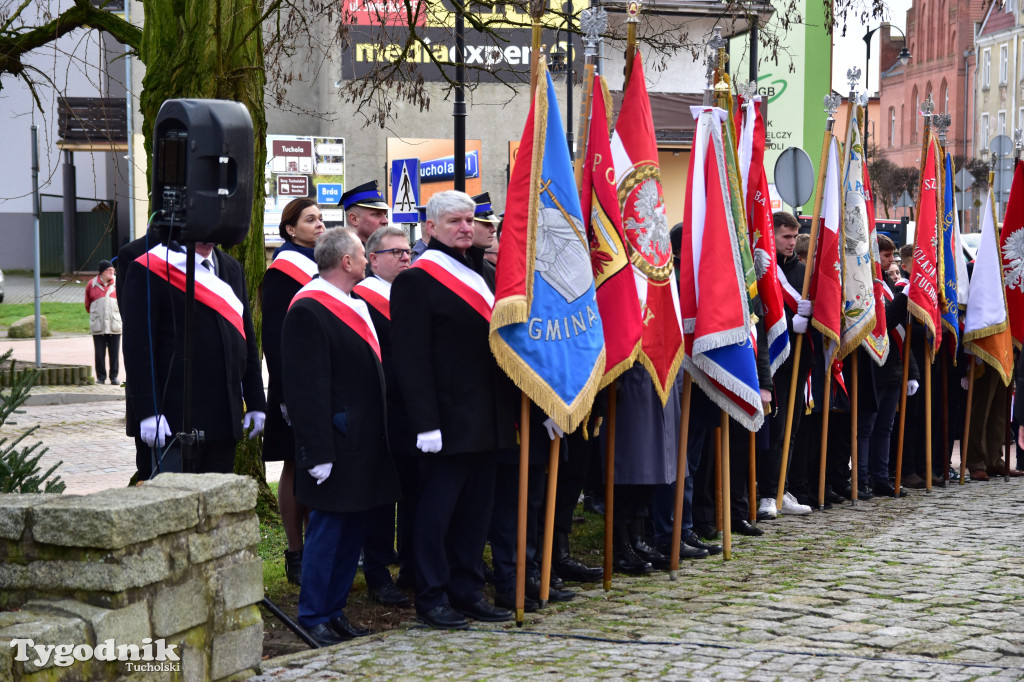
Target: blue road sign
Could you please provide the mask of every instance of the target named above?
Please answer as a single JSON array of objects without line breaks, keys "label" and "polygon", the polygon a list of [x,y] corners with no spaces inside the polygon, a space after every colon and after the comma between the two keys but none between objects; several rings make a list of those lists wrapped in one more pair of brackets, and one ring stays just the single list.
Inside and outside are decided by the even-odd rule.
[{"label": "blue road sign", "polygon": [[392,212],[391,221],[395,223],[417,223],[420,218],[416,207],[420,202],[420,162],[418,158],[405,159],[393,160],[391,170]]},{"label": "blue road sign", "polygon": [[344,191],[342,183],[321,183],[317,185],[317,203],[323,205],[337,205],[339,202]]},{"label": "blue road sign", "polygon": [[[453,180],[455,175],[454,165],[454,156],[448,156],[423,162],[420,167],[420,174],[423,182],[435,182]],[[479,152],[475,151],[466,151],[465,162],[465,178],[479,178]]]}]

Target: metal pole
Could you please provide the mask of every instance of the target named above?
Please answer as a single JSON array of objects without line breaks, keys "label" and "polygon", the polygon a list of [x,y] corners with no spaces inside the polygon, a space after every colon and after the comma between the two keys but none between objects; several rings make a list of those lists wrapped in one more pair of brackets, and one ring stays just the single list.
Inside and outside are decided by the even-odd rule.
[{"label": "metal pole", "polygon": [[567,89],[566,90],[567,107],[566,126],[566,136],[570,157],[574,159],[573,110],[573,32],[572,12],[573,6],[571,2],[566,2],[563,6],[567,14],[567,55],[566,78]]},{"label": "metal pole", "polygon": [[751,17],[751,22],[749,42],[750,57],[749,58],[749,79],[756,83],[758,78],[757,76],[758,68],[758,18],[756,14]]},{"label": "metal pole", "polygon": [[32,177],[33,193],[32,205],[33,215],[33,262],[35,334],[35,363],[37,368],[41,368],[41,309],[40,264],[40,203],[38,178],[39,174],[38,145],[38,131],[37,126],[33,124],[31,128]]},{"label": "metal pole", "polygon": [[[965,83],[964,96],[964,108],[965,106],[963,146],[965,163],[969,159],[967,142],[968,138],[969,104],[969,83],[970,79],[969,60],[973,50],[969,49],[964,52]],[[962,211],[961,222],[961,232],[968,226],[966,220],[969,202],[965,200]]]},{"label": "metal pole", "polygon": [[76,172],[71,151],[65,151],[63,169],[63,234],[64,257],[63,270],[73,276],[76,268],[74,231],[77,205],[76,198],[77,191]]},{"label": "metal pole", "polygon": [[465,192],[466,186],[465,170],[466,110],[464,89],[465,71],[464,4],[463,0],[459,0],[456,4],[455,35],[456,68],[455,75],[455,98],[453,115],[454,119],[454,189]]}]

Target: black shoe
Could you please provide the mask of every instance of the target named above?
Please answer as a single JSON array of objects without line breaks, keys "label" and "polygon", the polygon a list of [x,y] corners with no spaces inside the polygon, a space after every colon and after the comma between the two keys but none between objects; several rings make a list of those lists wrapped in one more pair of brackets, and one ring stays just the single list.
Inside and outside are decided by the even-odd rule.
[{"label": "black shoe", "polygon": [[470,626],[467,620],[447,604],[443,604],[423,612],[417,607],[417,619],[427,625],[431,627],[439,629],[462,630],[466,629]]},{"label": "black shoe", "polygon": [[552,567],[559,577],[566,581],[586,583],[600,582],[603,577],[603,569],[588,567],[572,557],[563,557],[555,562]]},{"label": "black shoe", "polygon": [[[679,556],[680,560],[697,559],[705,558],[709,555],[707,550],[691,546],[680,541],[680,549]],[[669,545],[659,545],[658,550],[663,554],[669,557],[671,562],[670,549]]]},{"label": "black shoe", "polygon": [[810,506],[813,510],[817,510],[823,506],[824,509],[829,510],[833,507],[832,501],[828,500],[828,494],[826,491],[826,497],[825,502],[822,506],[817,496],[818,495],[797,497],[798,503]]},{"label": "black shoe", "polygon": [[344,613],[330,620],[329,625],[344,641],[373,634],[373,630],[368,629],[356,626],[350,623]]},{"label": "black shoe", "polygon": [[633,543],[633,548],[636,554],[643,560],[650,564],[654,569],[661,570],[668,570],[670,566],[669,557],[663,554],[649,545],[642,539],[638,539]]},{"label": "black shoe", "polygon": [[716,555],[722,553],[722,548],[720,545],[705,543],[695,534],[693,530],[684,531],[682,535],[682,542],[687,545],[701,549],[706,550],[709,555]]},{"label": "black shoe", "polygon": [[[497,607],[514,611],[515,609],[515,592],[512,590],[507,592],[499,591],[495,592],[494,602]],[[528,595],[524,595],[524,612],[531,613],[537,611],[540,607],[540,602],[532,598]]]},{"label": "black shoe", "polygon": [[[884,497],[895,497],[895,490],[892,484],[887,481],[875,482],[872,487],[873,493],[875,496]],[[900,497],[906,497],[906,491],[901,489],[900,493]]]},{"label": "black shoe", "polygon": [[757,537],[763,535],[765,532],[745,519],[731,521],[732,531],[746,536]]},{"label": "black shoe", "polygon": [[393,582],[389,581],[377,587],[369,589],[370,598],[374,601],[385,606],[406,607],[411,606],[412,602],[408,596],[399,590]]},{"label": "black shoe", "polygon": [[305,629],[311,638],[321,647],[325,647],[341,643],[348,640],[342,637],[332,628],[330,623],[325,622]]},{"label": "black shoe", "polygon": [[[577,594],[571,590],[562,589],[560,583],[556,584],[555,576],[552,576],[549,586],[548,602],[564,602],[571,601]],[[526,596],[534,600],[540,601],[540,580],[527,579],[526,584]]]},{"label": "black shoe", "polygon": [[511,611],[493,606],[484,599],[482,599],[471,605],[455,607],[455,610],[467,617],[478,621],[489,622],[502,622],[514,619]]},{"label": "black shoe", "polygon": [[846,500],[851,498],[851,489],[849,485],[846,485],[841,494],[830,488],[826,488],[825,495],[826,503],[841,504]]},{"label": "black shoe", "polygon": [[719,533],[715,526],[708,524],[695,524],[692,530],[699,538],[711,540],[718,538]]},{"label": "black shoe", "polygon": [[302,559],[303,549],[292,551],[284,551],[286,577],[289,583],[296,585],[301,585]]},{"label": "black shoe", "polygon": [[874,494],[869,486],[865,484],[866,485],[858,485],[858,500],[866,501],[874,498]]}]

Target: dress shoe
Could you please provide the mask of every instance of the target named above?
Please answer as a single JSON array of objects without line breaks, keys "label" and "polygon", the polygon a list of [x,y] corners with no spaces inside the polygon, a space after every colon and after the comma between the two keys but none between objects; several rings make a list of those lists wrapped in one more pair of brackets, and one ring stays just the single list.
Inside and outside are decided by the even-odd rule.
[{"label": "dress shoe", "polygon": [[692,530],[684,530],[682,536],[682,542],[687,545],[701,549],[706,550],[709,555],[716,555],[722,553],[722,546],[715,544],[704,543]]},{"label": "dress shoe", "polygon": [[970,477],[972,481],[988,481],[989,477],[986,471],[981,469],[970,471]]},{"label": "dress shoe", "polygon": [[467,620],[447,604],[442,604],[431,609],[424,611],[417,608],[417,616],[418,620],[431,627],[441,629],[460,630],[467,629],[469,625]]},{"label": "dress shoe", "polygon": [[[497,607],[514,611],[515,609],[515,592],[512,590],[507,592],[499,591],[495,592],[494,602]],[[524,595],[524,612],[531,613],[537,611],[540,607],[540,602],[532,598],[528,595]]]},{"label": "dress shoe", "polygon": [[302,558],[303,549],[291,551],[287,550],[284,553],[286,577],[289,583],[296,585],[301,585]]},{"label": "dress shoe", "polygon": [[858,484],[858,500],[862,500],[865,501],[873,499],[874,495],[871,489],[868,485],[864,484]]},{"label": "dress shoe", "polygon": [[636,539],[633,545],[633,549],[639,557],[650,564],[654,569],[661,570],[668,570],[670,562],[668,557],[649,545],[642,539]]},{"label": "dress shoe", "polygon": [[922,489],[926,488],[926,482],[921,476],[916,473],[912,473],[901,478],[901,487],[904,487],[912,489]]},{"label": "dress shoe", "polygon": [[637,555],[631,546],[627,545],[623,546],[619,545],[614,548],[613,564],[613,568],[615,572],[623,573],[629,575],[636,575],[640,576],[650,574],[653,570],[652,565]]},{"label": "dress shoe", "polygon": [[464,616],[478,621],[489,622],[502,622],[514,619],[511,611],[493,606],[484,599],[481,599],[474,604],[458,606],[454,609]]},{"label": "dress shoe", "polygon": [[707,524],[695,524],[692,529],[695,534],[700,538],[709,540],[718,538],[719,532],[713,525]]},{"label": "dress shoe", "polygon": [[348,640],[338,635],[328,622],[324,622],[305,629],[312,639],[321,647],[325,647],[341,643]]},{"label": "dress shoe", "polygon": [[944,480],[942,476],[938,475],[932,475],[932,487],[942,487],[944,484]]},{"label": "dress shoe", "polygon": [[[556,580],[556,576],[552,576],[549,586],[548,597],[548,602],[564,602],[571,601],[577,594],[573,591],[562,587],[560,580]],[[540,583],[539,579],[535,580],[528,578],[526,582],[526,595],[532,599],[540,601]]]},{"label": "dress shoe", "polygon": [[[884,497],[895,497],[895,490],[892,484],[887,481],[879,481],[874,483],[872,487],[875,496]],[[905,497],[907,492],[901,489],[900,493],[900,497]]]},{"label": "dress shoe", "polygon": [[411,599],[405,594],[399,590],[393,582],[388,581],[377,587],[369,590],[371,598],[376,602],[386,606],[407,607],[412,604]]},{"label": "dress shoe", "polygon": [[366,636],[373,634],[373,630],[368,629],[356,626],[350,623],[344,613],[330,620],[330,627],[345,641],[356,638]]},{"label": "dress shoe", "polygon": [[[679,551],[679,556],[680,560],[697,559],[701,559],[708,556],[707,550],[691,546],[681,541]],[[658,545],[658,551],[667,556],[671,561],[670,548],[668,544]]]},{"label": "dress shoe", "polygon": [[559,577],[566,581],[586,583],[600,582],[603,577],[603,569],[598,567],[594,568],[589,567],[570,556],[556,560],[552,567]]},{"label": "dress shoe", "polygon": [[1001,477],[1007,475],[1012,478],[1023,476],[1024,472],[1014,469],[1009,469],[1007,474],[1002,467],[1000,467],[996,469],[988,469],[987,473],[991,477],[997,476]]},{"label": "dress shoe", "polygon": [[828,486],[825,491],[825,499],[827,503],[838,504],[842,504],[845,500],[850,499],[851,493],[849,486],[844,488],[842,495]]},{"label": "dress shoe", "polygon": [[731,521],[732,531],[745,536],[757,537],[763,535],[765,532],[745,519]]}]

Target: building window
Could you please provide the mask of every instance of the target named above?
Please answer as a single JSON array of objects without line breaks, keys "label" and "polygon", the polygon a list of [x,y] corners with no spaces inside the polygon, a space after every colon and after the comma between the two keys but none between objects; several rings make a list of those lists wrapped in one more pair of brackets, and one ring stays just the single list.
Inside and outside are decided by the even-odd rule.
[{"label": "building window", "polygon": [[895,108],[891,107],[889,111],[890,116],[889,117],[889,147],[894,147],[896,144],[896,115]]},{"label": "building window", "polygon": [[1008,46],[1003,44],[1000,48],[999,81],[1000,85],[1006,85],[1008,80]]},{"label": "building window", "polygon": [[991,48],[983,50],[982,69],[982,89],[989,89],[991,81]]},{"label": "building window", "polygon": [[918,124],[919,126],[918,120],[921,115],[920,110],[920,105],[918,93],[915,87],[913,95],[913,109],[912,142],[917,142]]},{"label": "building window", "polygon": [[1006,111],[999,111],[997,114],[997,127],[999,135],[1006,135]]},{"label": "building window", "polygon": [[983,113],[980,118],[980,124],[978,146],[979,151],[989,149],[989,113]]}]

